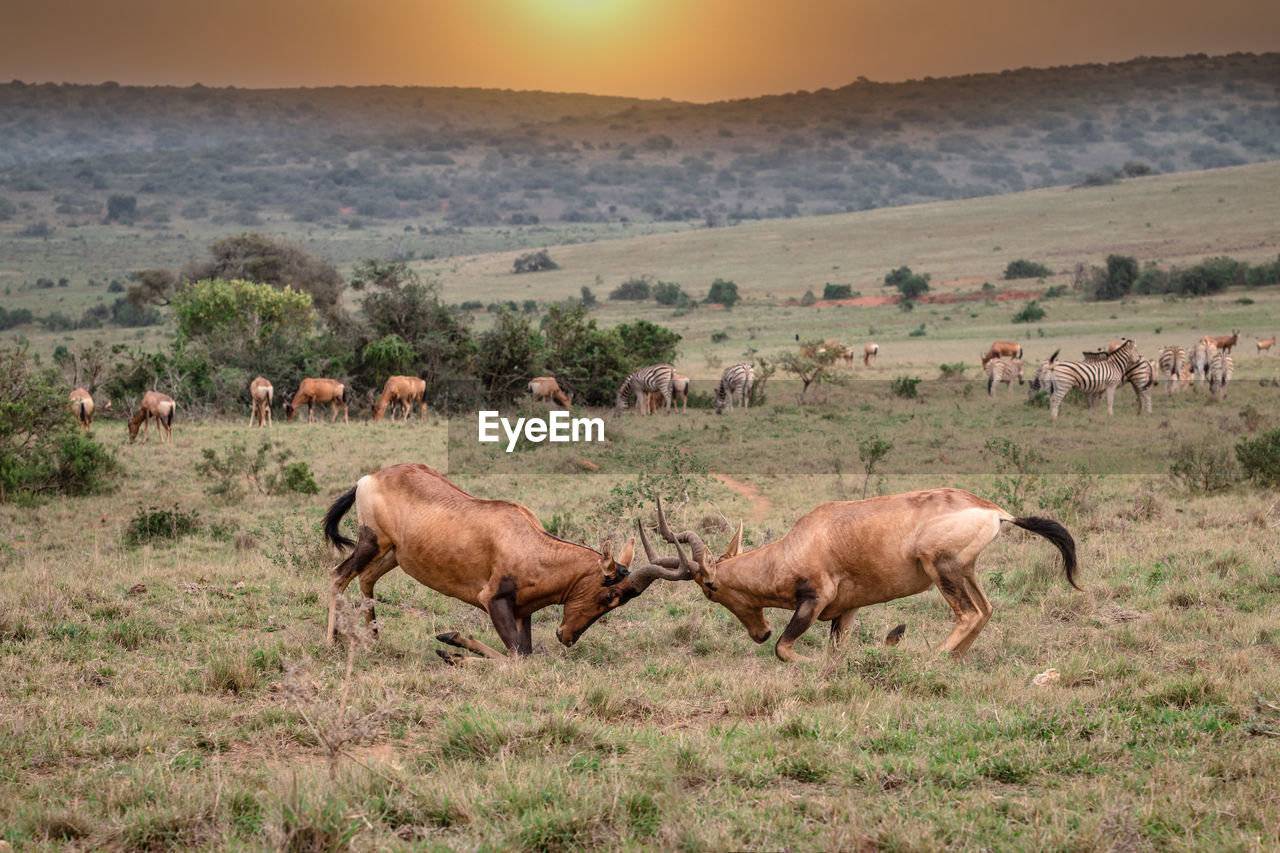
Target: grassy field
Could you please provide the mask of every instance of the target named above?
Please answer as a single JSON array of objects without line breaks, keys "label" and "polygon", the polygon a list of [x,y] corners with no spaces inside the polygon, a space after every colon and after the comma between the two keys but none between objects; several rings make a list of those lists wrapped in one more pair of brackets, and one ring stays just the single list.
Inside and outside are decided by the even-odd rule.
[{"label": "grassy field", "polygon": [[[1008,323],[1019,302],[799,309],[776,304],[829,277],[870,294],[885,270],[903,263],[932,274],[944,292],[974,290],[1019,255],[1063,268],[1120,251],[1171,264],[1222,252],[1257,261],[1276,255],[1270,166],[1095,188],[977,201],[562,248],[564,272],[526,277],[547,300],[589,284],[616,257],[618,278],[650,271],[663,279],[738,278],[749,300],[731,312],[604,305],[602,324],[641,315],[684,333],[680,366],[703,392],[722,366],[753,350],[766,356],[794,345],[794,335],[881,341],[880,362],[808,391],[805,406],[782,374],[765,385],[767,401],[748,412],[606,419],[606,444],[497,453],[473,444],[475,420],[274,427],[269,439],[310,466],[321,493],[269,495],[240,480],[240,499],[208,493],[201,452],[258,447],[242,416],[175,426],[175,443],[126,445],[123,421],[99,418],[93,433],[117,453],[125,476],[115,495],[0,506],[4,557],[15,580],[0,592],[0,835],[21,850],[336,849],[1269,850],[1280,846],[1280,808],[1274,784],[1280,739],[1280,494],[1242,484],[1211,494],[1187,491],[1166,469],[1185,444],[1223,451],[1280,423],[1280,357],[1253,353],[1280,318],[1280,296],[1266,289],[1172,302],[1151,296],[1098,305],[1071,295],[1043,302],[1050,314],[1031,328]],[[997,612],[963,664],[932,652],[951,628],[951,613],[935,592],[863,610],[854,640],[831,654],[818,627],[797,644],[815,663],[785,666],[691,584],[659,584],[598,623],[570,650],[555,642],[558,607],[535,617],[532,659],[450,669],[433,654],[435,633],[459,629],[496,644],[487,616],[393,572],[378,585],[378,641],[351,622],[345,647],[323,643],[330,555],[318,530],[325,508],[364,473],[403,460],[430,463],[474,495],[525,502],[554,533],[592,545],[626,537],[652,507],[625,500],[641,473],[694,494],[677,517],[719,547],[729,538],[723,519],[745,518],[748,545],[775,540],[818,502],[941,485],[967,488],[1015,511],[1057,516],[1079,542],[1081,593],[1067,586],[1055,551],[1043,540],[1009,531],[983,554],[980,579]],[[976,355],[994,337],[1022,339],[1032,360],[1132,333],[1142,350],[1240,327],[1236,377],[1224,404],[1156,388],[1154,416],[1138,417],[1130,388],[1120,388],[1113,417],[1068,404],[1056,424],[1018,388],[987,398]],[[470,291],[507,299],[509,256],[467,260],[443,281],[450,302]],[[129,544],[129,524],[153,509],[195,519],[190,534]],[[894,443],[883,464],[868,477],[856,443],[873,432]],[[1044,457],[1018,470],[986,443],[1005,438]],[[891,379],[921,377],[916,400],[895,396]],[[896,623],[907,624],[906,640],[891,650],[877,642]],[[940,380],[939,364],[968,363],[962,379]],[[1052,667],[1060,679],[1042,688],[1031,680]],[[1157,213],[1149,250],[1138,247]]]}]

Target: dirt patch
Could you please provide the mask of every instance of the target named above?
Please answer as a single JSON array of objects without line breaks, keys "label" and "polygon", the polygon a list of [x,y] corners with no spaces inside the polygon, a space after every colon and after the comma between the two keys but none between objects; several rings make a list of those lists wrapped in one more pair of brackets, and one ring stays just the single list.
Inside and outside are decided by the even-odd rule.
[{"label": "dirt patch", "polygon": [[735,493],[747,499],[749,504],[748,520],[755,522],[763,521],[773,508],[772,502],[754,485],[737,479],[729,475],[721,473],[714,473],[713,476]]}]

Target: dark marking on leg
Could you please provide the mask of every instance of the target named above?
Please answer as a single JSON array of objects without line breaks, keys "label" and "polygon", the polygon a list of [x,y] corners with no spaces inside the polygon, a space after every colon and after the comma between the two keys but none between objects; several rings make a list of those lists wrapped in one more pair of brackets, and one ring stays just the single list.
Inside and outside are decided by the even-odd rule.
[{"label": "dark marking on leg", "polygon": [[884,642],[885,646],[897,646],[905,634],[906,628],[905,622],[892,629],[885,637]]},{"label": "dark marking on leg", "polygon": [[513,577],[503,577],[499,582],[496,594],[488,601],[488,611],[496,631],[509,652],[513,652],[517,655],[523,655],[520,632],[515,615],[515,594],[517,586]]}]

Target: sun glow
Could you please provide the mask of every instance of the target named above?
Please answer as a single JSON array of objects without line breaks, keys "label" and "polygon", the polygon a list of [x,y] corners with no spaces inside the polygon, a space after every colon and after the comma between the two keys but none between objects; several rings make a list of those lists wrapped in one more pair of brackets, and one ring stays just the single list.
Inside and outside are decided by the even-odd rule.
[{"label": "sun glow", "polygon": [[593,33],[600,34],[610,31],[615,31],[634,21],[642,6],[641,0],[522,0],[522,13],[533,23],[539,23],[570,31],[579,36]]}]

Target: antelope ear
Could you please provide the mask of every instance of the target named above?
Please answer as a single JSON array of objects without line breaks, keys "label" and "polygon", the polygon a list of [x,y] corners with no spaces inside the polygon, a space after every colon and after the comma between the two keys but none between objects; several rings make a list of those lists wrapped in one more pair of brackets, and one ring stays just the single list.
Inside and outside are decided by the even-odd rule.
[{"label": "antelope ear", "polygon": [[735,534],[729,543],[724,553],[718,558],[717,562],[737,556],[740,553],[743,530],[743,524],[741,520],[739,526]]},{"label": "antelope ear", "polygon": [[611,578],[614,574],[614,561],[612,555],[612,547],[610,542],[607,541],[603,543],[601,551],[602,555],[600,565],[603,573],[606,578]]},{"label": "antelope ear", "polygon": [[616,562],[624,568],[628,568],[633,561],[635,550],[635,538],[631,537],[627,542],[617,557]]}]

